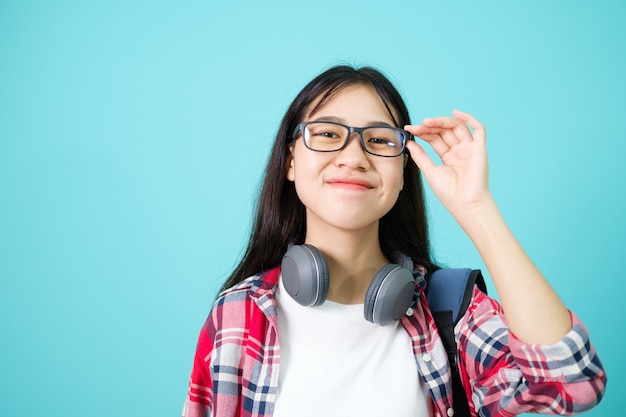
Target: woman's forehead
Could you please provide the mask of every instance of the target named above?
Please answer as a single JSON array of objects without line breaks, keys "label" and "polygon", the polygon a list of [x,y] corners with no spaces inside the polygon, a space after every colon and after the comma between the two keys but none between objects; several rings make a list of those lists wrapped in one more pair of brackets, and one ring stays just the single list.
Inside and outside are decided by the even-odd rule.
[{"label": "woman's forehead", "polygon": [[[396,115],[391,113],[390,107],[372,86],[365,84],[352,84],[348,85],[340,85],[333,89],[328,89],[317,96],[306,109],[305,116],[308,120],[315,116],[323,116],[342,117],[336,112],[354,113],[378,120],[388,119],[391,123],[395,124]],[[392,110],[396,113],[395,109]]]}]

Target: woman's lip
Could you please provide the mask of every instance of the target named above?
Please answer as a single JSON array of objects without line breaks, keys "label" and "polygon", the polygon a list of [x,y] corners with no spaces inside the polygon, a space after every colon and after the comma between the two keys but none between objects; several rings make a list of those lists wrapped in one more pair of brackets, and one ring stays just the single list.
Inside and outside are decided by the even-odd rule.
[{"label": "woman's lip", "polygon": [[375,187],[370,183],[368,181],[354,178],[334,178],[327,181],[331,185],[343,186],[353,188],[362,188],[371,189]]}]

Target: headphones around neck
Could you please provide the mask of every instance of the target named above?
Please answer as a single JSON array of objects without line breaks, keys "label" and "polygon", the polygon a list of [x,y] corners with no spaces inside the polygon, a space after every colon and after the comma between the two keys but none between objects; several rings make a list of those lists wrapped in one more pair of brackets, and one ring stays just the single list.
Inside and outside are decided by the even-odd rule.
[{"label": "headphones around neck", "polygon": [[[366,320],[382,326],[388,325],[400,319],[412,305],[415,293],[416,279],[411,270],[406,267],[408,262],[412,269],[412,263],[408,257],[402,255],[405,267],[395,264],[387,264],[377,271],[368,288],[364,302],[364,315]],[[281,262],[283,284],[286,290],[295,301],[304,306],[317,306],[324,303],[328,292],[329,280],[328,268],[322,253],[311,245],[304,244],[300,245],[290,245]]]}]

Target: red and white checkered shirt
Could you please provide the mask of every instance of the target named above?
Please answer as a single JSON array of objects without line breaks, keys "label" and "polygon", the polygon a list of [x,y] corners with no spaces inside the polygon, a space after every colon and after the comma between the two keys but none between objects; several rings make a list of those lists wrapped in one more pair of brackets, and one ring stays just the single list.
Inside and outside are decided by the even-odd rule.
[{"label": "red and white checkered shirt", "polygon": [[[573,328],[562,340],[551,346],[522,344],[507,328],[501,307],[496,301],[475,288],[472,301],[465,315],[455,328],[459,359],[459,367],[470,402],[472,416],[512,416],[527,412],[558,414],[565,415],[584,411],[599,403],[605,390],[606,374],[582,323],[572,314]],[[272,416],[278,385],[280,358],[275,292],[281,269],[277,267],[248,279],[219,295],[200,334],[183,413],[183,417],[224,417],[228,416],[257,417]],[[418,370],[416,378],[422,377],[431,395],[434,415],[440,417],[452,415],[452,397],[448,359],[428,306],[425,295],[421,294],[412,316],[402,317],[401,323],[411,339]]]}]

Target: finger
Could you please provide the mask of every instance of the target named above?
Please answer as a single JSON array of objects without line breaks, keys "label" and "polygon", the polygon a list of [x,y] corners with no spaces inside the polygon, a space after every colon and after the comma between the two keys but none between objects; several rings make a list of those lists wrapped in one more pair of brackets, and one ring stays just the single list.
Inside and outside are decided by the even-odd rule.
[{"label": "finger", "polygon": [[421,125],[431,128],[450,129],[454,129],[462,125],[466,122],[459,120],[457,117],[441,116],[439,117],[424,118]]},{"label": "finger", "polygon": [[430,145],[440,158],[450,151],[451,147],[452,146],[448,145],[441,135],[437,134],[433,134],[431,135],[427,135],[415,136],[418,138],[426,142]]},{"label": "finger", "polygon": [[409,151],[411,158],[421,171],[425,172],[429,171],[436,166],[431,159],[420,145],[413,141],[407,141],[406,146]]},{"label": "finger", "polygon": [[473,131],[472,137],[476,140],[483,142],[486,140],[486,130],[483,124],[470,114],[458,110],[454,110],[453,113],[456,118],[463,121],[466,125],[470,127]]},{"label": "finger", "polygon": [[438,128],[428,128],[422,125],[405,125],[403,129],[409,132],[414,136],[420,136],[425,141],[429,142],[436,139],[441,134],[442,130]]},{"label": "finger", "polygon": [[427,128],[422,125],[407,125],[403,127],[415,136],[421,139],[430,144],[430,145],[440,157],[446,153],[450,150],[450,145],[446,143],[441,134],[444,130],[437,128],[433,129]]},{"label": "finger", "polygon": [[470,132],[464,121],[451,117],[436,117],[432,118],[425,118],[421,125],[432,133],[439,131],[444,140],[451,146],[463,141],[469,141],[473,140]]}]

